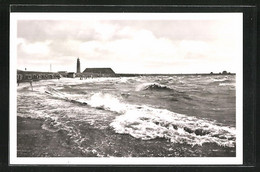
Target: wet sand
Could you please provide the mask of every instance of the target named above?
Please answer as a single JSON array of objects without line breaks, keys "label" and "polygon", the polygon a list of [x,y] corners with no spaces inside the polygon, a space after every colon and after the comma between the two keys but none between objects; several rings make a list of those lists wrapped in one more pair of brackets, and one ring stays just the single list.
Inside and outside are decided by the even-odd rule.
[{"label": "wet sand", "polygon": [[65,134],[64,131],[52,132],[42,129],[43,120],[37,119],[17,117],[17,157],[79,157],[81,153],[75,150],[71,150],[68,141],[64,139]]}]

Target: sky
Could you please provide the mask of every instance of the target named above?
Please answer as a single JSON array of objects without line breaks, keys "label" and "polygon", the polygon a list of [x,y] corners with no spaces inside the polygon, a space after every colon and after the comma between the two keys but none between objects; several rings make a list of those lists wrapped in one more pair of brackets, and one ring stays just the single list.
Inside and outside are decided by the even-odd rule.
[{"label": "sky", "polygon": [[240,60],[242,56],[242,22],[241,17],[229,17],[218,19],[211,18],[205,19],[185,19],[181,20],[177,19],[136,19],[84,19],[85,18],[75,20],[71,19],[21,19],[17,20],[17,68],[21,70],[27,69],[29,71],[50,71],[54,72],[61,71],[76,72],[76,64],[77,58],[80,58],[82,72],[85,68],[100,67],[110,67],[117,73],[165,73],[169,74],[182,73],[218,73],[224,70],[235,73],[237,69],[236,62]]}]

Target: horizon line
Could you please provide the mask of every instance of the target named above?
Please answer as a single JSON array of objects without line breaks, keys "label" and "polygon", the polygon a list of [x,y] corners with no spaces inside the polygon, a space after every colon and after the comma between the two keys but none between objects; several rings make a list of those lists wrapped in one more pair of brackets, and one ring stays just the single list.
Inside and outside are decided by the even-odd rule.
[{"label": "horizon line", "polygon": [[[122,73],[118,72],[120,73],[115,72],[115,74],[120,75],[209,75],[214,74],[212,75],[217,74],[223,74],[224,71],[220,72],[209,72],[205,73],[207,72],[201,73]],[[37,71],[23,70],[17,69],[17,71],[20,70],[18,71],[27,72],[37,72],[52,73],[57,73],[62,71],[55,71],[57,72],[49,71]],[[233,72],[230,72],[226,71],[226,74],[233,74],[233,75],[237,73]],[[71,71],[65,71],[63,72],[71,73]],[[73,72],[76,73],[78,72]],[[79,72],[82,73],[84,72]]]}]

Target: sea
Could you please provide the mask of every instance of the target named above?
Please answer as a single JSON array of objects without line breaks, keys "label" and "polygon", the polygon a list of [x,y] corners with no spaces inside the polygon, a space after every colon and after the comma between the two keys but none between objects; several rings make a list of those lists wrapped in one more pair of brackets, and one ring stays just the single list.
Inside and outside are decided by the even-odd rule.
[{"label": "sea", "polygon": [[172,76],[145,76],[127,77],[93,78],[82,79],[78,78],[64,78],[48,80],[42,80],[32,83],[33,87],[28,83],[21,83],[17,88],[17,116],[24,118],[42,119],[42,129],[51,132],[61,132],[65,133],[63,136],[64,142],[68,143],[71,150],[76,150],[80,152],[80,157],[232,157],[236,156],[236,75],[174,75]]}]

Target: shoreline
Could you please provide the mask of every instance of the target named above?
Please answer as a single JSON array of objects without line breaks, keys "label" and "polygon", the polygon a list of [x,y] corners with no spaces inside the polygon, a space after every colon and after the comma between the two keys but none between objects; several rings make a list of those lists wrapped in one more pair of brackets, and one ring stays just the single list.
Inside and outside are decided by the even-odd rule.
[{"label": "shoreline", "polygon": [[77,157],[82,156],[80,152],[76,152],[71,150],[70,146],[66,142],[63,131],[53,132],[52,132],[42,129],[42,126],[44,122],[45,121],[41,119],[25,118],[17,116],[17,157]]},{"label": "shoreline", "polygon": [[[97,157],[93,153],[89,153],[84,155],[78,150],[71,147],[70,141],[66,139],[66,135],[65,131],[61,131],[53,132],[42,129],[42,126],[45,120],[40,119],[26,118],[17,116],[17,157],[76,157]],[[215,145],[212,149],[212,144],[206,144],[203,146],[196,146],[196,150],[199,152],[206,148],[206,149],[211,150],[209,155],[200,154],[204,157],[232,157],[236,156],[235,148],[227,148],[221,151],[215,151],[214,147],[219,146]],[[161,140],[158,137],[157,141],[160,143]],[[177,146],[176,151],[178,152],[179,148]],[[132,138],[131,136],[127,136],[128,138]],[[177,157],[173,155],[169,157]],[[185,156],[188,157],[195,157],[193,156]],[[159,155],[154,157],[160,157]],[[137,155],[133,157],[138,157]],[[117,137],[121,137],[120,135]],[[147,141],[148,143],[151,141]],[[235,151],[230,151],[233,150]],[[169,156],[164,156],[167,157]],[[181,157],[183,156],[178,156]]]}]

